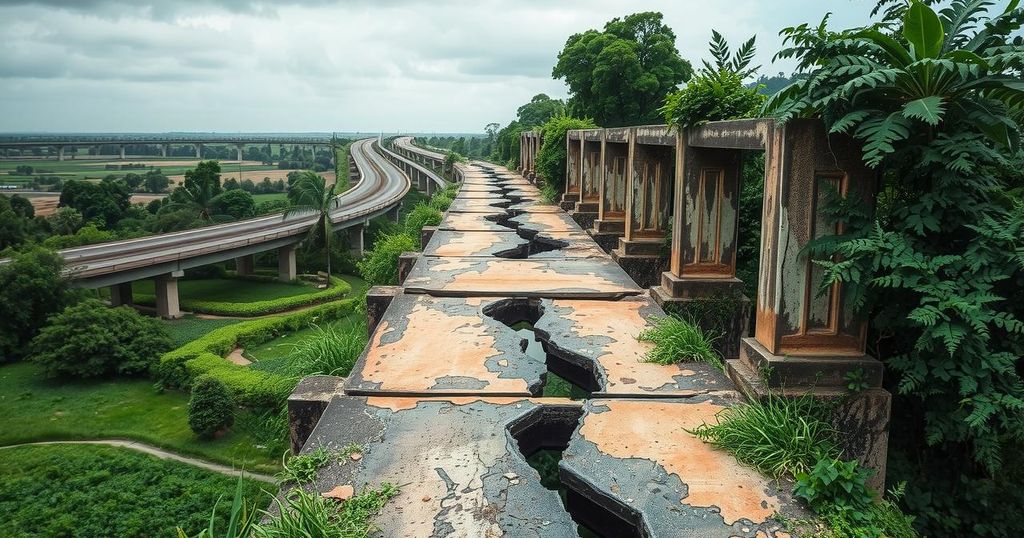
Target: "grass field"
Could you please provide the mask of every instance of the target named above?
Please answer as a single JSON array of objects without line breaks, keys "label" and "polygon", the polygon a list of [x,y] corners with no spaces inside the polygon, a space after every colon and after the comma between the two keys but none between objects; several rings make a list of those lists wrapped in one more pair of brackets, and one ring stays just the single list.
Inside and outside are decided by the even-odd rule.
[{"label": "grass field", "polygon": [[238,319],[205,319],[196,317],[192,315],[187,316],[174,320],[160,320],[170,336],[175,347],[179,347],[212,331],[219,328],[237,323],[244,320]]},{"label": "grass field", "polygon": [[[188,170],[193,169],[198,161],[185,164],[188,160],[181,157],[172,157],[165,159],[150,157],[129,158],[124,161],[116,161],[116,157],[107,156],[102,159],[56,161],[52,160],[20,160],[0,161],[0,184],[21,184],[30,183],[35,176],[43,176],[56,175],[65,180],[74,179],[99,180],[109,175],[122,177],[128,173],[144,173],[152,168],[159,168],[166,176],[181,176]],[[242,172],[264,171],[278,173],[277,165],[243,164],[241,168]],[[236,161],[221,163],[223,180],[236,175],[240,168]],[[105,169],[107,163],[131,164],[136,163],[151,163],[144,168],[116,170]],[[21,165],[33,166],[34,175],[18,175],[9,173]],[[157,164],[165,161],[166,165]]]},{"label": "grass field", "polygon": [[254,200],[257,204],[261,202],[267,201],[280,200],[287,200],[287,193],[271,193],[269,194],[254,194],[253,196]]},{"label": "grass field", "polygon": [[[4,514],[0,536],[174,536],[179,526],[191,537],[208,525],[212,508],[218,506],[215,528],[225,529],[231,501],[238,485],[238,479],[119,448],[94,446],[39,446],[4,449],[0,455],[0,513]],[[242,488],[246,499],[264,508],[270,500],[262,490],[272,486],[243,479]]]},{"label": "grass field", "polygon": [[[313,285],[302,283],[290,283],[271,281],[253,281],[241,279],[197,279],[193,280],[181,280],[178,284],[179,296],[181,300],[193,299],[206,301],[243,303],[270,300],[303,295],[314,293],[318,291]],[[150,280],[138,280],[133,283],[133,293],[154,295],[154,282]]]},{"label": "grass field", "polygon": [[261,472],[273,472],[278,468],[280,455],[260,446],[260,442],[236,428],[222,437],[212,440],[199,440],[189,428],[187,422],[188,394],[171,391],[158,393],[149,379],[121,379],[96,381],[44,380],[38,365],[23,362],[0,366],[0,407],[5,411],[4,427],[0,429],[0,446],[36,441],[105,438],[124,438],[137,440],[185,454]]}]

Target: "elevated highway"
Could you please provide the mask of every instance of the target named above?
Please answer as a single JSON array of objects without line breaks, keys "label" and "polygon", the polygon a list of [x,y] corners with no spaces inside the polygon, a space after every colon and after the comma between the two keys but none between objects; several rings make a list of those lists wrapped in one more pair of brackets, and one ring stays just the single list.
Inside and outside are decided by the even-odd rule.
[{"label": "elevated highway", "polygon": [[[130,303],[131,281],[152,278],[156,281],[158,313],[166,318],[179,316],[176,281],[186,269],[236,258],[241,271],[251,270],[251,255],[277,249],[279,262],[279,278],[290,281],[296,277],[295,249],[318,219],[316,214],[275,214],[251,219],[149,237],[84,246],[60,251],[66,263],[66,274],[78,286],[89,288],[112,286],[112,302],[116,304]],[[375,139],[364,139],[353,143],[351,153],[361,177],[355,186],[335,198],[331,218],[335,231],[350,229],[350,244],[361,253],[363,246],[363,230],[370,219],[387,214],[396,216],[402,199],[411,187],[410,178],[384,157]]]},{"label": "elevated highway", "polygon": [[[416,186],[417,189],[425,193],[429,196],[433,194],[437,188],[443,189],[450,183],[429,166],[422,163],[412,158],[407,157],[388,147],[385,143],[381,148],[385,157],[404,172]],[[395,143],[393,140],[392,146],[393,148]]]},{"label": "elevated highway", "polygon": [[196,158],[201,158],[204,145],[221,146],[235,146],[238,160],[243,160],[244,147],[248,145],[286,145],[312,147],[327,147],[333,144],[333,138],[325,136],[293,136],[251,135],[212,135],[206,136],[193,134],[183,135],[127,135],[66,135],[0,136],[0,155],[7,156],[9,150],[25,150],[38,148],[55,149],[57,160],[65,160],[65,149],[80,147],[107,146],[113,145],[118,147],[118,158],[127,159],[126,146],[159,146],[161,157],[167,157],[171,146],[194,146]]}]

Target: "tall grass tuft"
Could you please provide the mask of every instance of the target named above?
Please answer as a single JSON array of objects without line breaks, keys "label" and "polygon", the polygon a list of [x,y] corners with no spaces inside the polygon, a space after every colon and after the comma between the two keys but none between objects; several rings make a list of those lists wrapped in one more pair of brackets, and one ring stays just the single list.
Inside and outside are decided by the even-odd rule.
[{"label": "tall grass tuft", "polygon": [[253,538],[285,538],[304,537],[349,538],[369,536],[374,530],[369,522],[370,517],[378,513],[387,502],[399,492],[398,487],[383,483],[380,490],[367,490],[339,505],[335,500],[322,498],[317,492],[308,493],[299,488],[291,489],[286,498],[286,503],[276,499],[280,514],[275,517],[267,511],[263,513],[270,520],[264,524],[257,525],[253,530]]},{"label": "tall grass tuft", "polygon": [[366,325],[360,324],[344,329],[330,325],[324,326],[312,324],[316,334],[309,338],[305,338],[296,344],[293,353],[294,374],[304,376],[317,374],[339,376],[348,376],[367,342]]},{"label": "tall grass tuft", "polygon": [[721,369],[723,365],[722,361],[712,346],[713,339],[708,336],[695,324],[682,319],[676,315],[653,319],[654,326],[637,336],[638,341],[653,342],[656,346],[645,355],[645,361],[668,365],[682,362],[695,361],[706,362],[714,365]]},{"label": "tall grass tuft", "polygon": [[765,398],[725,409],[718,414],[716,425],[704,424],[689,432],[709,443],[733,454],[737,459],[773,477],[808,472],[821,457],[838,457],[840,452],[836,443],[837,432],[828,422],[829,409],[809,395],[791,398],[768,394]]}]

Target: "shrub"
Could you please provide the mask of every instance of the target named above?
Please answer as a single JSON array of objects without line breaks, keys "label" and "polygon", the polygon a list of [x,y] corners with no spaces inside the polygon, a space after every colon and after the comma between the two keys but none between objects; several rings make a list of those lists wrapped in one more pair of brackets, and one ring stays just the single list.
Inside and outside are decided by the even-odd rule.
[{"label": "shrub", "polygon": [[230,427],[234,424],[234,408],[231,395],[225,384],[216,378],[209,376],[198,377],[193,384],[188,409],[188,420],[190,428],[199,436],[205,438],[211,438],[218,432]]},{"label": "shrub", "polygon": [[763,399],[725,409],[717,417],[717,425],[704,424],[690,432],[712,445],[730,452],[739,460],[773,477],[807,472],[822,456],[833,457],[839,453],[835,440],[836,432],[827,420],[828,409],[810,396],[791,398],[769,395]]},{"label": "shrub", "polygon": [[402,233],[391,235],[386,235],[380,238],[374,245],[373,250],[367,252],[363,260],[357,263],[358,267],[363,278],[371,285],[398,285],[398,258],[403,252],[418,251],[417,244],[409,235]]},{"label": "shrub", "polygon": [[50,318],[49,323],[30,344],[31,359],[43,366],[44,374],[48,377],[64,375],[86,378],[112,374],[131,375],[146,374],[156,364],[160,354],[172,348],[170,338],[157,320],[145,318],[129,307],[110,308],[97,300],[88,300],[67,308],[61,313]]},{"label": "shrub", "polygon": [[546,185],[551,185],[559,194],[565,190],[566,150],[566,135],[569,130],[579,129],[596,128],[597,126],[592,120],[575,118],[569,116],[561,115],[550,118],[542,127],[544,142],[537,156],[536,168]]},{"label": "shrub", "polygon": [[725,70],[715,72],[707,72],[690,80],[684,88],[668,95],[661,111],[668,125],[677,125],[684,128],[695,126],[709,121],[756,117],[765,98],[756,88],[747,87],[739,74]]},{"label": "shrub", "polygon": [[263,513],[269,522],[255,526],[253,534],[254,538],[291,538],[297,536],[312,536],[320,538],[350,538],[370,536],[373,530],[368,519],[379,512],[387,502],[400,492],[398,487],[386,483],[378,490],[367,490],[340,504],[330,499],[325,499],[315,492],[309,494],[300,488],[295,488],[288,493],[285,504],[276,499],[279,514]]},{"label": "shrub", "polygon": [[436,226],[441,223],[443,216],[442,210],[425,204],[418,204],[406,215],[405,222],[405,233],[411,237],[418,238],[424,226]]},{"label": "shrub", "polygon": [[[341,298],[351,292],[351,286],[341,278],[332,277],[330,287],[312,293],[259,301],[241,302],[208,301],[190,298],[181,300],[180,304],[183,309],[197,313],[231,316],[248,317],[255,317],[273,314],[305,306],[322,303]],[[155,296],[139,294],[135,294],[134,298],[135,304],[146,305],[155,305]],[[248,276],[239,278],[252,279],[262,279],[266,277]],[[277,280],[272,278],[266,278],[270,280]]]},{"label": "shrub", "polygon": [[347,299],[288,314],[273,316],[237,323],[211,331],[205,335],[163,355],[155,372],[158,381],[166,387],[177,388],[188,386],[196,376],[208,373],[221,379],[231,390],[239,405],[263,407],[282,403],[294,385],[294,380],[236,365],[222,358],[236,347],[252,347],[274,338],[281,334],[298,330],[314,322],[337,319],[352,313],[358,305],[355,299]]},{"label": "shrub", "polygon": [[653,320],[654,327],[646,330],[637,336],[637,340],[652,342],[656,345],[645,356],[645,361],[663,364],[671,364],[687,361],[695,361],[706,362],[722,368],[722,361],[711,346],[712,339],[707,336],[698,326],[675,315],[671,315]]},{"label": "shrub", "polygon": [[453,197],[448,196],[442,193],[434,194],[429,203],[430,206],[440,211],[447,211],[453,201]]}]

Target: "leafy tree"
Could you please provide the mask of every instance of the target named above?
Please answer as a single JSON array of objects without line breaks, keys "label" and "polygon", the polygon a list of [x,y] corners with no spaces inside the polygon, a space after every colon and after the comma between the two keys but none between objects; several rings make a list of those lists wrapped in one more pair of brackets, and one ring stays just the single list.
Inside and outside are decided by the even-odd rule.
[{"label": "leafy tree", "polygon": [[135,191],[145,182],[145,177],[142,175],[134,173],[129,173],[124,176],[123,180],[131,191]]},{"label": "leafy tree", "polygon": [[83,224],[83,215],[77,210],[70,207],[60,207],[51,215],[46,218],[53,232],[63,235],[73,234],[79,230]]},{"label": "leafy tree", "polygon": [[0,302],[4,313],[0,317],[0,358],[10,359],[21,355],[27,343],[43,325],[48,315],[61,310],[75,299],[68,283],[62,276],[63,262],[59,255],[45,248],[34,247],[10,256],[10,261],[0,266]]},{"label": "leafy tree", "polygon": [[576,116],[590,117],[603,126],[618,126],[655,122],[658,117],[658,110],[667,94],[691,76],[692,69],[689,63],[681,57],[675,45],[676,36],[670,28],[662,23],[663,14],[655,12],[643,12],[612,20],[605,24],[603,31],[591,30],[571,36],[560,53],[552,74],[555,79],[564,79],[570,90],[569,112]]},{"label": "leafy tree", "polygon": [[517,109],[517,122],[524,127],[533,127],[542,125],[552,117],[563,114],[565,110],[565,105],[563,101],[558,99],[552,99],[547,95],[542,93],[534,96],[529,103],[524,104]]},{"label": "leafy tree", "polygon": [[15,194],[9,198],[10,207],[13,212],[20,217],[31,219],[35,216],[34,206],[32,204],[28,199],[22,196]]},{"label": "leafy tree", "polygon": [[217,433],[231,427],[234,423],[234,406],[231,393],[225,384],[217,378],[208,375],[197,378],[192,386],[188,409],[188,420],[190,429],[202,438],[211,438]]},{"label": "leafy tree", "polygon": [[27,219],[17,213],[12,207],[11,198],[4,196],[0,196],[0,250],[20,245],[28,239],[29,231],[29,223]]},{"label": "leafy tree", "polygon": [[213,210],[212,201],[215,197],[223,192],[220,182],[220,167],[218,161],[201,161],[195,169],[186,171],[184,183],[175,189],[170,196],[171,204],[177,208],[188,207],[197,213],[200,219],[208,221],[213,220],[216,213]]},{"label": "leafy tree", "polygon": [[79,211],[86,221],[99,221],[109,228],[114,228],[125,212],[130,206],[130,188],[120,179],[106,178],[99,183],[74,180],[68,181],[63,187],[59,202],[59,207],[71,207]]},{"label": "leafy tree", "polygon": [[567,116],[557,116],[550,119],[542,128],[544,142],[538,153],[536,167],[539,174],[544,180],[545,197],[551,201],[565,189],[565,173],[567,156],[565,143],[567,131],[577,129],[595,128],[596,126],[592,120],[575,118]]},{"label": "leafy tree", "polygon": [[212,199],[210,203],[211,207],[215,214],[222,215],[228,215],[236,219],[245,219],[253,216],[255,209],[255,202],[253,196],[249,193],[239,189],[225,191]]},{"label": "leafy tree", "polygon": [[114,374],[125,375],[146,374],[158,361],[159,355],[171,349],[172,343],[159,321],[141,315],[131,308],[126,306],[111,308],[93,298],[68,307],[64,311],[49,318],[48,323],[30,343],[30,359],[42,365],[46,377],[71,376],[79,378],[98,377]]},{"label": "leafy tree", "polygon": [[1007,183],[997,172],[1018,157],[1023,98],[1024,39],[1019,35],[1024,13],[1015,0],[1004,10],[989,12],[992,2],[953,2],[938,12],[917,0],[907,3],[881,2],[882,24],[835,32],[827,29],[827,19],[815,27],[805,24],[783,30],[788,46],[778,56],[796,58],[805,77],[773,96],[766,109],[782,118],[820,117],[832,132],[850,134],[863,143],[863,160],[882,174],[877,214],[870,220],[867,210],[839,198],[827,211],[847,226],[845,235],[822,238],[809,246],[809,251],[827,271],[826,282],[843,281],[852,305],[873,320],[871,342],[897,382],[893,421],[893,447],[910,452],[900,457],[915,461],[918,468],[892,467],[910,486],[906,502],[919,514],[919,527],[933,535],[965,533],[982,536],[1014,535],[1021,524],[1019,513],[1005,520],[993,518],[989,506],[1019,504],[1023,498],[1003,461],[1020,453],[1024,436],[1024,383],[1020,376],[1024,351],[1024,202],[1004,203]]},{"label": "leafy tree", "polygon": [[312,214],[317,214],[317,222],[310,230],[309,240],[314,240],[317,234],[321,235],[325,253],[327,281],[329,286],[331,281],[331,265],[330,261],[331,241],[334,233],[330,216],[330,211],[338,207],[335,197],[336,183],[327,187],[325,178],[309,171],[304,171],[288,192],[288,197],[292,207],[284,213],[283,219],[293,215]]},{"label": "leafy tree", "polygon": [[66,235],[56,235],[46,238],[42,243],[44,247],[51,249],[57,250],[98,243],[116,240],[119,237],[114,232],[98,229],[95,225],[90,223],[82,227],[73,233]]},{"label": "leafy tree", "polygon": [[151,170],[144,175],[144,183],[147,191],[153,193],[162,193],[170,186],[170,179],[158,170]]},{"label": "leafy tree", "polygon": [[223,184],[223,188],[225,191],[236,190],[241,188],[240,184],[239,184],[238,180],[232,177],[225,180]]},{"label": "leafy tree", "polygon": [[357,265],[361,275],[371,286],[378,285],[398,285],[398,258],[404,252],[418,251],[417,245],[418,241],[414,241],[412,237],[404,233],[397,234],[381,236],[375,243],[372,250],[367,252],[363,260],[358,261]]}]

